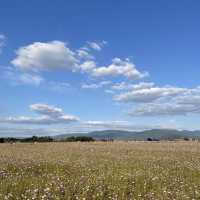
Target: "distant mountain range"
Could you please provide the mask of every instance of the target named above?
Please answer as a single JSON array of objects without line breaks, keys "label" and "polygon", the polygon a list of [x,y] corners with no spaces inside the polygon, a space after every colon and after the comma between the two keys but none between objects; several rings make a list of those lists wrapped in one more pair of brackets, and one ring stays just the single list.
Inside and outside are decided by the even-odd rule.
[{"label": "distant mountain range", "polygon": [[181,130],[183,131],[168,129],[153,129],[151,130],[147,130],[138,132],[134,131],[113,130],[95,131],[88,133],[81,133],[67,134],[59,135],[55,136],[55,139],[64,139],[68,137],[75,136],[84,136],[93,137],[93,138],[98,140],[105,139],[124,140],[146,140],[149,138],[151,138],[161,140],[171,140],[175,139],[192,138],[200,138],[200,131],[195,131]]}]

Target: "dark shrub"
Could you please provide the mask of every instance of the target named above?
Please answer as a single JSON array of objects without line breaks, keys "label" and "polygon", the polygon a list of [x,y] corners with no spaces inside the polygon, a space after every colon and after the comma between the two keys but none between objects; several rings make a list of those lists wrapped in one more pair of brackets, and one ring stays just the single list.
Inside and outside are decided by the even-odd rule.
[{"label": "dark shrub", "polygon": [[41,137],[33,136],[29,138],[25,138],[20,141],[22,142],[53,142],[53,138],[49,137]]},{"label": "dark shrub", "polygon": [[113,139],[102,139],[99,141],[106,142],[113,142],[115,140]]},{"label": "dark shrub", "polygon": [[147,138],[147,141],[161,141],[159,139],[155,138]]},{"label": "dark shrub", "polygon": [[4,143],[5,141],[5,139],[4,138],[0,138],[0,143]]},{"label": "dark shrub", "polygon": [[78,137],[71,136],[73,137],[69,137],[64,141],[71,142],[79,142],[77,141],[84,142],[90,142],[95,141],[92,137],[82,136],[76,136]]}]

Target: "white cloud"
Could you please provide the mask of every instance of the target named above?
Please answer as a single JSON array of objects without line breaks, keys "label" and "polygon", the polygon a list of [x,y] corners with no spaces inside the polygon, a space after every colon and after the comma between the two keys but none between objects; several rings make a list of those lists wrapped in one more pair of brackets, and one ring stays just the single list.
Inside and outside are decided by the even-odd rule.
[{"label": "white cloud", "polygon": [[[25,71],[29,71],[37,73],[43,71],[58,70],[63,69],[68,70],[72,72],[80,72],[87,73],[94,77],[119,76],[123,76],[130,79],[138,79],[143,78],[149,74],[147,72],[143,73],[138,71],[133,63],[128,59],[122,60],[119,58],[114,58],[111,64],[107,66],[98,66],[96,62],[94,62],[94,56],[90,54],[88,48],[81,48],[77,50],[71,50],[64,42],[60,41],[52,41],[48,42],[35,42],[26,46],[20,47],[16,52],[17,56],[11,62],[16,68]],[[100,43],[87,43],[89,44],[97,49],[97,46],[102,47],[105,43],[105,41]]]},{"label": "white cloud", "polygon": [[93,68],[93,69],[91,72],[92,75],[96,77],[114,76],[124,76],[130,79],[138,79],[143,78],[149,75],[147,74],[149,73],[142,73],[137,70],[135,65],[128,59],[124,60],[122,60],[119,58],[114,58],[111,65]]},{"label": "white cloud", "polygon": [[195,88],[183,88],[169,87],[157,88],[156,86],[157,89],[154,88],[147,91],[145,90],[140,90],[140,92],[134,93],[131,90],[131,93],[126,93],[122,95],[116,96],[118,97],[120,101],[137,102],[140,104],[128,114],[132,116],[166,116],[183,115],[200,114],[200,89],[199,87]]},{"label": "white cloud", "polygon": [[[134,109],[128,112],[132,116],[168,116],[181,115],[200,114],[200,87],[192,88],[186,88],[169,86],[159,87],[152,83],[144,83],[144,82],[137,84],[131,84],[124,82],[112,85],[112,89],[115,93],[113,100],[128,103],[133,103]],[[116,92],[123,90],[120,94]]]},{"label": "white cloud", "polygon": [[178,104],[184,104],[182,105],[187,104],[185,105],[189,104],[196,105],[200,105],[200,90],[198,89],[191,91],[184,95],[180,96],[179,96],[175,99]]},{"label": "white cloud", "polygon": [[50,42],[44,43],[40,42],[36,42],[27,46],[22,47],[17,50],[16,52],[17,56],[11,63],[15,66],[23,70],[28,70],[36,72],[46,70],[60,69],[77,70],[79,61],[76,57],[76,56],[75,52],[74,52],[68,48],[64,42],[58,41],[52,41]]},{"label": "white cloud", "polygon": [[32,104],[34,105],[30,105],[30,109],[33,111],[34,111],[39,114],[45,115],[46,116],[50,116],[54,118],[54,117],[58,117],[63,115],[63,112],[61,108],[53,107],[55,106],[50,106],[46,104]]},{"label": "white cloud", "polygon": [[82,48],[77,50],[77,55],[78,53],[79,58],[84,59],[94,59],[94,55],[93,57],[89,52],[88,54],[88,51]]},{"label": "white cloud", "polygon": [[44,80],[41,76],[37,75],[27,74],[28,73],[24,73],[19,76],[19,81],[23,82],[21,83],[29,84],[33,84],[37,86],[41,84]]},{"label": "white cloud", "polygon": [[55,119],[53,118],[47,117],[49,116],[44,116],[35,118],[29,117],[21,116],[19,117],[10,117],[2,119],[0,119],[0,123],[4,123],[19,124],[24,124],[41,125],[45,125],[61,123],[65,123],[73,120],[70,120],[72,119],[66,120],[56,118]]},{"label": "white cloud", "polygon": [[107,124],[126,124],[129,122],[127,121],[87,121],[85,122],[84,123],[84,124],[93,125],[101,125],[104,124],[102,125]]},{"label": "white cloud", "polygon": [[27,73],[19,73],[19,72],[14,70],[11,68],[7,68],[3,73],[2,78],[8,80],[10,84],[15,86],[18,85],[27,85],[38,86],[40,85],[45,81],[44,78],[37,74]]},{"label": "white cloud", "polygon": [[81,66],[79,66],[82,71],[85,72],[91,73],[91,71],[93,71],[96,67],[96,63],[94,61],[88,60],[86,61],[81,64],[79,65]]},{"label": "white cloud", "polygon": [[105,41],[101,41],[103,42],[87,42],[89,47],[95,50],[100,51],[101,51],[103,46],[108,43]]},{"label": "white cloud", "polygon": [[89,121],[82,122],[82,127],[83,125],[89,129],[89,128],[93,128],[95,130],[100,130],[98,129],[103,130],[109,129],[116,130],[134,130],[136,127],[137,126],[130,123],[127,121],[91,121],[93,120]]},{"label": "white cloud", "polygon": [[12,86],[16,86],[27,85],[34,86],[38,87],[39,85],[42,89],[46,89],[57,92],[64,92],[68,89],[72,87],[71,86],[68,82],[52,81],[49,81],[40,75],[36,73],[29,73],[31,72],[25,73],[21,72],[10,67],[7,67],[3,69],[3,72],[0,78],[5,79],[8,84]]},{"label": "white cloud", "polygon": [[85,84],[85,83],[81,85],[81,88],[84,89],[96,89],[101,87],[101,85],[95,84]]},{"label": "white cloud", "polygon": [[139,90],[134,90],[126,92],[119,94],[114,97],[114,100],[118,101],[129,102],[150,102],[154,101],[163,97],[172,97],[188,91],[188,89],[187,88],[169,87],[150,87],[152,88],[148,88]]},{"label": "white cloud", "polygon": [[[148,72],[140,72],[136,67],[134,63],[127,59],[114,58],[110,65],[99,65],[96,61],[91,49],[101,50],[105,42],[88,42],[86,46],[73,51],[63,41],[51,41],[49,42],[36,42],[20,48],[16,51],[17,57],[10,62],[16,67],[6,71],[4,75],[13,83],[17,85],[25,84],[37,86],[43,85],[57,91],[65,89],[69,87],[69,83],[45,80],[39,72],[46,71],[64,69],[68,70],[72,72],[86,73],[94,78],[95,77],[118,77],[118,76],[132,80],[140,79],[148,76]],[[80,86],[84,89],[91,89],[104,88],[104,91],[108,93],[114,93],[114,101],[137,103],[138,107],[131,112],[131,115],[141,116],[172,115],[199,114],[200,100],[200,88],[185,88],[169,86],[160,87],[151,82],[143,82],[136,84],[126,82],[122,82],[111,85],[111,81],[102,81],[100,82],[84,83]],[[51,112],[47,114],[34,108],[34,111],[41,115],[40,117],[34,118],[27,117],[7,118],[7,121],[15,123],[34,123],[32,124],[57,123],[71,121],[75,120],[74,116],[66,115],[57,109],[58,116],[51,114],[53,108],[46,105],[48,107],[44,107],[45,112]],[[0,42],[5,40],[5,36],[0,35]]]},{"label": "white cloud", "polygon": [[199,105],[189,104],[186,105],[182,104],[178,104],[171,102],[169,103],[151,103],[142,105],[138,107],[130,112],[128,113],[132,116],[167,116],[180,115],[199,114],[200,114],[200,103]]},{"label": "white cloud", "polygon": [[101,81],[103,82],[95,83],[87,84],[85,83],[81,85],[81,88],[86,89],[96,89],[101,88],[110,84],[112,83],[109,81]]},{"label": "white cloud", "polygon": [[55,124],[59,124],[63,123],[63,124],[71,122],[78,121],[79,119],[79,118],[72,115],[66,115],[61,108],[57,108],[57,107],[45,104],[32,104],[34,105],[30,105],[30,109],[40,115],[39,117],[28,117],[24,116],[14,117],[2,118],[0,119],[0,123],[20,124],[33,124],[40,125]]},{"label": "white cloud", "polygon": [[138,84],[132,84],[124,82],[120,82],[122,83],[117,83],[113,85],[112,85],[111,89],[116,90],[138,90],[152,88],[154,85],[154,83],[150,82],[141,82]]}]

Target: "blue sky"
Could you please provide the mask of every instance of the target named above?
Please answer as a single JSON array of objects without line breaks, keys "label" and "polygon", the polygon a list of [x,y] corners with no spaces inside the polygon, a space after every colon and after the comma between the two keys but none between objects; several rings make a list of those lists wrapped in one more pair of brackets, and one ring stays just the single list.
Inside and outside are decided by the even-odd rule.
[{"label": "blue sky", "polygon": [[157,0],[149,1],[145,0],[109,1],[66,1],[62,0],[54,1],[14,1],[8,0],[0,3],[0,88],[1,92],[0,105],[0,135],[51,134],[108,129],[142,130],[152,128],[163,128],[200,129],[199,121],[200,107],[199,59],[200,45],[200,14],[200,1],[179,0],[171,1]]}]

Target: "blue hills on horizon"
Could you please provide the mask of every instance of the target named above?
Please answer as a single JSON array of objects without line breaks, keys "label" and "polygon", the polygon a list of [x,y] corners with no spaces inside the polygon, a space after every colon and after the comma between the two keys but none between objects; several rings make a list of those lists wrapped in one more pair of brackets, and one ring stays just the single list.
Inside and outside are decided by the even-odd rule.
[{"label": "blue hills on horizon", "polygon": [[200,139],[200,130],[193,131],[185,130],[165,129],[151,129],[153,130],[137,131],[133,131],[115,130],[111,130],[95,131],[87,133],[80,133],[66,134],[58,135],[53,138],[58,139],[64,139],[68,137],[77,136],[83,136],[92,137],[95,139],[100,140],[105,139],[124,140],[146,140],[149,138],[151,138],[159,140],[167,140],[182,139],[187,138]]}]

